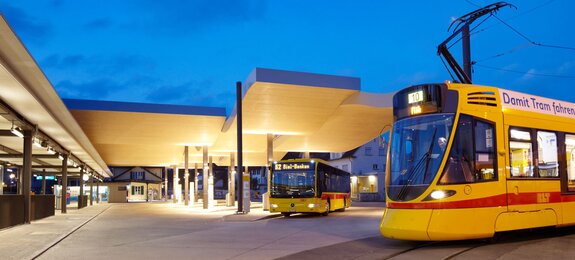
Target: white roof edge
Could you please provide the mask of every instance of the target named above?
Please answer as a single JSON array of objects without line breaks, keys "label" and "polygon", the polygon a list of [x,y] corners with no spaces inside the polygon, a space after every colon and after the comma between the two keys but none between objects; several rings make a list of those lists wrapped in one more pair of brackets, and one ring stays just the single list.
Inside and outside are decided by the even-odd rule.
[{"label": "white roof edge", "polygon": [[[4,17],[0,14],[0,54],[12,72],[16,74],[14,76],[30,94],[36,101],[40,103],[45,110],[60,127],[66,131],[72,138],[94,161],[93,163],[85,162],[93,169],[104,175],[111,176],[111,172],[104,161],[74,118],[63,102],[34,59],[9,25]],[[82,151],[76,151],[64,146],[63,148],[69,150],[73,155]],[[57,136],[50,136],[55,140],[61,143]],[[24,112],[16,110],[25,117],[26,116]],[[4,100],[11,105],[9,100]],[[42,129],[43,125],[38,128]]]}]

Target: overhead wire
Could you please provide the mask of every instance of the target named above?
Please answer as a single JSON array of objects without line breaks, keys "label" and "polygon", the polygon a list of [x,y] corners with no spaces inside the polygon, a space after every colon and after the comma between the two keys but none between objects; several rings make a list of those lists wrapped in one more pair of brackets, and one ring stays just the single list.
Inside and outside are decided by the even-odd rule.
[{"label": "overhead wire", "polygon": [[490,66],[482,65],[475,64],[474,66],[488,69],[495,70],[503,71],[508,72],[520,74],[524,74],[536,76],[552,77],[556,78],[575,79],[575,76],[562,75],[550,74],[537,73],[520,71],[507,69],[503,68],[499,68]]},{"label": "overhead wire", "polygon": [[[496,54],[490,57],[474,61],[473,64],[474,67],[479,67],[487,69],[496,70],[527,75],[549,77],[571,79],[575,79],[575,76],[549,74],[520,71],[513,70],[477,64],[478,62],[482,62],[503,56],[531,46],[535,46],[575,51],[575,47],[555,45],[546,44],[538,42],[532,40],[524,34],[496,15],[492,14],[498,21],[510,29],[522,38],[527,41],[527,44],[523,44],[515,47],[507,51]],[[549,0],[537,6],[510,18],[507,20],[512,20],[532,12],[543,7],[548,5],[555,0]],[[497,25],[491,25],[491,26],[475,31],[470,32],[470,35],[475,35],[483,32]],[[482,7],[469,0],[466,0],[466,2],[477,7]],[[451,47],[455,44],[453,44],[448,47]]]}]

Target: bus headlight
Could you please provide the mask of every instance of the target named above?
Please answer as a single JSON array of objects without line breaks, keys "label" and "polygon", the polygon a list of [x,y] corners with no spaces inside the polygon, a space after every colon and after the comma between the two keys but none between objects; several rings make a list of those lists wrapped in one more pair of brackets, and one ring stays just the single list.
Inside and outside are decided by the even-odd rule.
[{"label": "bus headlight", "polygon": [[317,207],[320,205],[316,204],[308,204],[308,208],[312,209]]},{"label": "bus headlight", "polygon": [[278,205],[276,204],[271,204],[270,206],[273,208],[278,208]]},{"label": "bus headlight", "polygon": [[457,192],[453,190],[433,190],[424,200],[424,201],[437,200],[445,198],[452,196]]}]

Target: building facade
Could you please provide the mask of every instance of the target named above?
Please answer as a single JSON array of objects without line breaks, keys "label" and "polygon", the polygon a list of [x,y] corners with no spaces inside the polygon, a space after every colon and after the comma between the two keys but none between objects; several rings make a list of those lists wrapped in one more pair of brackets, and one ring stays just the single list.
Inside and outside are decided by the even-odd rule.
[{"label": "building facade", "polygon": [[351,192],[352,199],[362,201],[385,201],[385,174],[387,150],[387,146],[384,137],[378,137],[355,149],[342,153],[330,153],[330,165],[351,173]]},{"label": "building facade", "polygon": [[162,189],[163,177],[166,169],[162,167],[109,167],[113,174],[112,181],[111,183],[106,183],[108,187],[108,194],[109,202],[114,203],[118,203],[134,201],[147,201],[162,200]]}]

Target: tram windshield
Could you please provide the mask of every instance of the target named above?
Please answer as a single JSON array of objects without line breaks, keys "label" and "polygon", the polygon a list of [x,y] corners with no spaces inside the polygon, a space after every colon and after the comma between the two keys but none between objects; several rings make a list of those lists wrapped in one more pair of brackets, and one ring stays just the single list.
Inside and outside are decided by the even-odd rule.
[{"label": "tram windshield", "polygon": [[314,197],[315,193],[314,189],[315,185],[315,172],[312,170],[306,171],[273,171],[272,177],[271,196],[275,198],[309,198]]},{"label": "tram windshield", "polygon": [[391,199],[398,201],[404,201],[411,200],[422,194],[432,181],[437,174],[447,146],[453,126],[454,114],[434,114],[414,117],[409,117],[395,122],[391,138],[390,157],[390,169],[387,192]]}]

